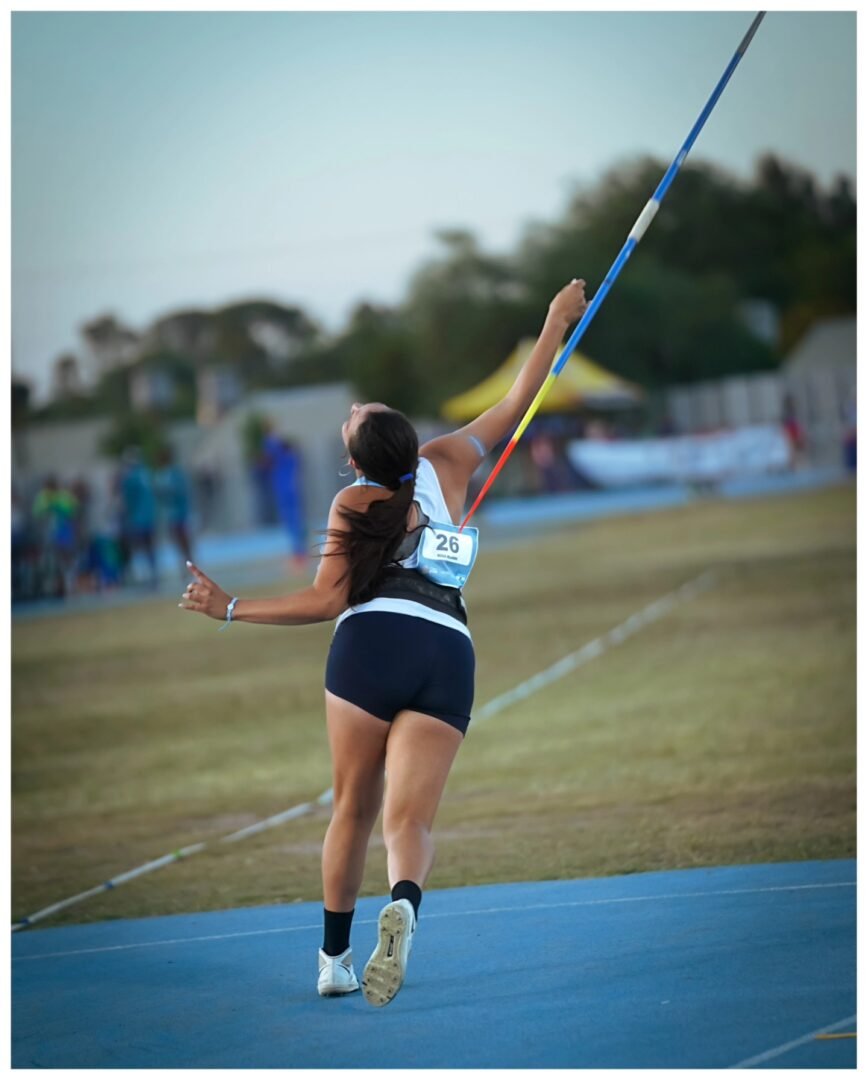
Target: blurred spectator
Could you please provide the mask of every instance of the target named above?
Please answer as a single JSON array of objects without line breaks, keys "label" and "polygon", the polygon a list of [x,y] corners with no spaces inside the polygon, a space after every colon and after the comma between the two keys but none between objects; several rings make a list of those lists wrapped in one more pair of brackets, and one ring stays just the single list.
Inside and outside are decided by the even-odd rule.
[{"label": "blurred spectator", "polygon": [[800,461],[806,445],[804,430],[798,418],[795,402],[793,395],[788,393],[784,398],[782,424],[790,445],[790,467],[795,468]]},{"label": "blurred spectator", "polygon": [[254,490],[255,518],[258,525],[273,525],[277,520],[277,514],[272,485],[272,461],[263,455],[252,463],[251,468]]},{"label": "blurred spectator", "polygon": [[90,587],[97,591],[120,586],[125,562],[121,541],[122,533],[122,507],[119,489],[119,480],[115,476],[106,485],[94,487],[91,492],[89,508],[89,530],[86,561],[86,566]]},{"label": "blurred spectator", "polygon": [[586,438],[608,441],[612,440],[613,434],[609,424],[603,418],[595,418],[588,421],[586,428]]},{"label": "blurred spectator", "polygon": [[131,558],[131,551],[127,526],[123,490],[123,466],[115,472],[110,481],[109,492],[110,519],[114,526],[114,532],[117,542],[118,562],[121,584],[127,580]]},{"label": "blurred spectator", "polygon": [[94,583],[90,565],[90,539],[92,531],[91,513],[92,509],[92,496],[90,487],[85,479],[79,477],[71,483],[71,490],[76,502],[74,518],[75,554],[75,591],[89,590],[94,587]]},{"label": "blurred spectator", "polygon": [[561,473],[553,439],[548,434],[537,434],[531,439],[530,450],[530,455],[537,472],[542,490],[549,493],[561,490]]},{"label": "blurred spectator", "polygon": [[76,525],[77,501],[70,491],[62,487],[54,476],[48,476],[33,503],[33,517],[39,551],[38,568],[41,585],[49,595],[60,597],[68,595],[73,589],[76,559]]},{"label": "blurred spectator", "polygon": [[275,524],[278,520],[274,496],[272,489],[272,456],[271,449],[276,438],[272,418],[255,411],[248,414],[245,419],[240,433],[247,467],[253,491],[255,522],[259,526]]},{"label": "blurred spectator", "polygon": [[158,454],[158,465],[154,479],[154,486],[169,534],[182,556],[181,575],[186,578],[187,572],[184,562],[193,559],[191,546],[189,524],[190,510],[189,486],[185,470],[176,462],[173,451],[169,448],[165,448]]},{"label": "blurred spectator", "polygon": [[11,586],[13,602],[34,598],[38,593],[37,565],[38,551],[26,506],[14,483],[11,489]]},{"label": "blurred spectator", "polygon": [[195,490],[195,501],[198,512],[198,531],[205,531],[213,525],[216,502],[221,480],[220,472],[214,464],[203,463],[196,467],[193,476],[193,483]]},{"label": "blurred spectator", "polygon": [[299,572],[304,572],[308,565],[307,536],[301,486],[301,456],[295,444],[290,440],[268,432],[263,439],[263,450],[268,459],[272,493],[279,520],[288,534],[292,567]]},{"label": "blurred spectator", "polygon": [[659,424],[657,433],[658,437],[665,438],[676,436],[678,432],[673,418],[671,414],[667,412],[662,418]]},{"label": "blurred spectator", "polygon": [[120,482],[120,488],[123,506],[123,536],[130,560],[125,569],[131,569],[137,552],[142,551],[146,556],[150,570],[150,583],[154,588],[158,583],[158,575],[155,542],[156,516],[156,501],[151,472],[144,463],[139,448],[130,446],[124,451]]},{"label": "blurred spectator", "polygon": [[857,465],[857,397],[856,388],[853,387],[846,405],[844,418],[845,428],[843,443],[845,467],[850,471],[856,471]]}]

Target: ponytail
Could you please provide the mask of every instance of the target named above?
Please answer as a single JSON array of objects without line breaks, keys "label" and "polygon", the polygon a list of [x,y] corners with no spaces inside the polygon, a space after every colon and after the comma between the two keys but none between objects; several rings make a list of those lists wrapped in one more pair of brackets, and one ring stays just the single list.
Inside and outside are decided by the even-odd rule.
[{"label": "ponytail", "polygon": [[351,607],[373,598],[388,566],[394,563],[396,555],[407,534],[407,520],[415,492],[415,474],[418,462],[418,436],[404,415],[394,410],[383,410],[370,413],[354,434],[349,448],[353,458],[368,479],[392,491],[391,497],[373,500],[364,512],[345,508],[340,512],[348,528],[330,531],[330,537],[339,541],[338,553],[347,557],[349,582],[348,601]]}]

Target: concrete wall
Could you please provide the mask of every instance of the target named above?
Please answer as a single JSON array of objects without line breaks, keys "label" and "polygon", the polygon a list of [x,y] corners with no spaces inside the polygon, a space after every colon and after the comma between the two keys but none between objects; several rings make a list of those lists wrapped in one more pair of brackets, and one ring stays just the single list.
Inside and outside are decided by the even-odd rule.
[{"label": "concrete wall", "polygon": [[854,356],[851,361],[790,370],[786,367],[779,373],[751,375],[672,388],[667,392],[668,409],[678,434],[691,434],[723,428],[736,428],[759,423],[781,422],[786,395],[793,395],[797,417],[805,431],[809,456],[818,464],[832,464],[841,461],[841,448],[848,421],[852,393],[856,380],[856,361]]},{"label": "concrete wall", "polygon": [[[196,493],[196,475],[200,469],[211,469],[220,478],[211,507],[209,529],[213,531],[245,530],[257,525],[255,493],[244,456],[243,429],[248,416],[253,412],[272,419],[276,433],[295,439],[301,449],[306,507],[311,527],[317,527],[326,516],[335,491],[349,481],[337,474],[344,458],[340,430],[354,399],[348,384],[340,384],[251,394],[212,428],[203,428],[190,420],[169,425],[167,432],[180,464],[189,472]],[[38,424],[13,434],[13,476],[23,495],[29,494],[50,473],[67,482],[82,478],[102,488],[117,465],[100,454],[100,442],[112,425],[109,419]]]},{"label": "concrete wall", "polygon": [[668,408],[679,434],[688,434],[725,428],[736,428],[761,423],[778,422],[781,418],[786,390],[785,382],[779,374],[762,374],[735,377],[672,388],[667,392]]},{"label": "concrete wall", "polygon": [[56,474],[60,480],[68,482],[102,467],[105,462],[99,448],[101,441],[111,427],[111,421],[105,418],[35,424],[13,434],[13,468],[16,479],[25,484],[41,481],[47,474]]},{"label": "concrete wall", "polygon": [[[243,432],[251,413],[271,420],[276,434],[292,438],[299,446],[302,458],[304,495],[309,528],[316,531],[324,524],[333,495],[355,477],[338,475],[346,460],[340,428],[348,416],[354,397],[350,384],[332,384],[312,387],[252,393],[212,427],[202,427],[194,421],[176,422],[167,429],[178,460],[191,477],[199,528],[204,520],[209,532],[243,531],[257,526],[256,495],[244,449]],[[112,424],[108,418],[35,425],[13,437],[13,475],[24,496],[30,493],[51,472],[67,483],[80,477],[102,491],[118,464],[101,456],[99,445]],[[416,422],[421,443],[455,426],[433,421]],[[219,480],[206,507],[201,477],[209,472]]]},{"label": "concrete wall", "polygon": [[290,438],[299,445],[302,457],[305,506],[310,526],[315,529],[325,520],[333,496],[348,480],[337,475],[344,459],[340,430],[354,400],[349,384],[333,384],[307,388],[259,392],[250,395],[211,429],[204,432],[191,456],[192,468],[212,470],[220,479],[214,505],[213,528],[219,532],[249,528],[256,520],[255,491],[244,454],[243,431],[249,417],[254,414],[271,419],[276,433]]}]

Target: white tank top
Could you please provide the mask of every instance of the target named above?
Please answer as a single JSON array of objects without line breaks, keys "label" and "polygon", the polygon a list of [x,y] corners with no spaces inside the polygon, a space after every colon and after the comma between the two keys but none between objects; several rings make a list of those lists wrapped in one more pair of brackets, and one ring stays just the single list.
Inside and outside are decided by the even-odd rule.
[{"label": "white tank top", "polygon": [[[379,597],[347,609],[336,619],[335,630],[347,617],[369,611],[390,612],[422,618],[457,630],[470,637],[468,628],[457,619],[414,601],[394,598]],[[415,479],[414,499],[427,517],[435,522],[453,523],[446,504],[435,468],[428,459],[420,457]],[[410,556],[400,561],[399,565],[412,570],[418,565],[418,547]],[[362,478],[355,484],[377,486]]]}]

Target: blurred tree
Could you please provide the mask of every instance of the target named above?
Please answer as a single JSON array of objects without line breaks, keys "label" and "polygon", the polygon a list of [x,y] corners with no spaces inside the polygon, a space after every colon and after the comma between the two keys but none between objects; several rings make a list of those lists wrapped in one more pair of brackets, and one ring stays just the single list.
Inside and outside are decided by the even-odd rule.
[{"label": "blurred tree", "polygon": [[293,363],[307,352],[317,341],[322,331],[299,307],[286,307],[269,301],[251,300],[232,304],[217,310],[214,315],[211,359],[236,366],[245,384],[249,386],[279,385],[285,381]]},{"label": "blurred tree", "polygon": [[339,344],[340,365],[343,377],[351,381],[361,400],[380,401],[407,412],[417,411],[423,404],[415,358],[414,342],[408,329],[406,317],[395,310],[363,303],[357,306],[352,313],[348,327]]},{"label": "blurred tree", "polygon": [[269,430],[269,420],[265,415],[259,412],[253,411],[246,416],[241,429],[241,440],[245,459],[249,465],[255,462],[262,456],[264,439]]},{"label": "blurred tree", "polygon": [[11,422],[13,429],[25,425],[30,415],[31,384],[26,380],[19,377],[13,373],[11,379]]},{"label": "blurred tree", "polygon": [[80,334],[86,349],[90,356],[95,376],[99,378],[135,359],[140,346],[140,336],[134,331],[125,325],[113,314],[103,314],[80,326]]},{"label": "blurred tree", "polygon": [[[537,334],[552,296],[573,276],[584,277],[592,297],[667,164],[645,156],[618,163],[596,183],[576,191],[559,221],[528,226],[514,253],[495,255],[482,250],[472,233],[458,228],[440,231],[441,250],[412,276],[405,300],[394,308],[360,302],[341,331],[328,338],[302,309],[255,298],[213,311],[178,311],[156,321],[140,339],[108,315],[85,327],[85,336],[105,360],[105,374],[91,398],[61,407],[124,415],[130,410],[129,370],[152,364],[171,374],[179,388],[170,415],[191,415],[195,370],[204,365],[232,366],[245,387],[292,386],[347,379],[364,399],[381,400],[416,415],[437,414],[442,401],[480,381],[499,366],[521,338]],[[610,369],[653,390],[669,384],[773,367],[816,319],[856,311],[856,204],[851,182],[840,177],[825,192],[809,172],[766,154],[746,182],[700,160],[686,163],[648,233],[582,343],[590,355]],[[767,312],[768,340],[755,338],[749,311]]]},{"label": "blurred tree", "polygon": [[120,458],[127,447],[137,447],[141,450],[144,460],[152,467],[156,464],[161,452],[170,447],[160,417],[150,413],[124,413],[115,417],[112,426],[101,442],[100,449],[107,457]]},{"label": "blurred tree", "polygon": [[408,367],[415,385],[415,405],[419,412],[436,412],[440,402],[492,373],[513,349],[518,339],[539,331],[544,313],[528,299],[528,290],[512,260],[483,253],[472,235],[462,229],[439,232],[438,237],[445,248],[444,256],[427,264],[413,278],[404,311],[411,350]]},{"label": "blurred tree", "polygon": [[[686,164],[642,245],[622,273],[611,299],[602,307],[584,341],[593,356],[617,372],[653,388],[670,381],[688,381],[774,366],[815,319],[855,310],[855,203],[850,185],[842,178],[824,195],[810,174],[769,155],[759,160],[753,180],[745,184],[702,162]],[[591,187],[577,192],[560,223],[527,229],[520,248],[519,263],[534,301],[540,305],[573,274],[586,278],[591,296],[623,243],[638,212],[664,172],[665,163],[644,158],[617,166]],[[742,301],[768,301],[779,316],[780,337],[775,350],[755,338],[744,322]]]}]

